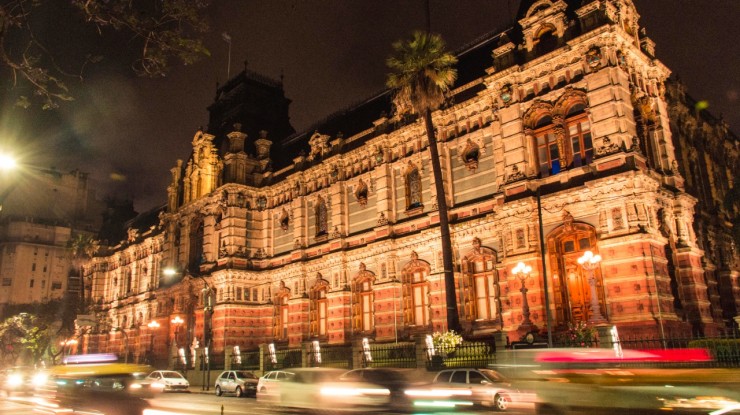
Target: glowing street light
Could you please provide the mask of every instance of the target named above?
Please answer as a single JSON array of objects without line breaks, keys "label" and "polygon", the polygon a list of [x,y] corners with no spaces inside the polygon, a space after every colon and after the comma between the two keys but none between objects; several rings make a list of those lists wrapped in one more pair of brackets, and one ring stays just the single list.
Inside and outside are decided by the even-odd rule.
[{"label": "glowing street light", "polygon": [[601,313],[598,295],[596,286],[597,282],[595,276],[594,270],[598,268],[602,259],[600,255],[595,255],[590,251],[586,251],[577,261],[580,266],[588,273],[589,277],[588,281],[590,286],[591,315],[589,319],[590,323],[601,323],[606,322],[606,320]]},{"label": "glowing street light", "polygon": [[[147,325],[150,331],[150,339],[149,354],[150,360],[154,360],[153,359],[154,335],[156,330],[160,327],[160,324],[155,320],[151,320]],[[151,361],[148,363],[152,363]]]},{"label": "glowing street light", "polygon": [[532,270],[532,267],[520,261],[512,270],[512,274],[520,280],[521,284],[520,292],[522,293],[523,302],[522,305],[523,320],[520,326],[521,331],[529,332],[534,326],[530,319],[530,310],[529,310],[527,294],[528,290],[525,283],[529,277]]},{"label": "glowing street light", "polygon": [[70,354],[71,354],[72,348],[78,344],[78,340],[74,339],[67,339],[60,342],[60,346],[62,346],[62,351],[63,356]]},{"label": "glowing street light", "polygon": [[17,166],[17,162],[14,157],[11,156],[6,154],[0,154],[0,170],[5,171],[14,170]]}]

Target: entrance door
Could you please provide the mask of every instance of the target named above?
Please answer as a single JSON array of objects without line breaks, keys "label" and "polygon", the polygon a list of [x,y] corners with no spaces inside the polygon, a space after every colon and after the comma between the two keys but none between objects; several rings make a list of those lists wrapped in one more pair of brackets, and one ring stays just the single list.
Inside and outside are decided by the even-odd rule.
[{"label": "entrance door", "polygon": [[[550,245],[555,250],[550,252],[550,260],[552,265],[557,264],[557,268],[554,272],[554,287],[556,291],[556,309],[559,323],[575,323],[581,321],[588,321],[592,315],[591,304],[591,288],[589,282],[589,274],[576,262],[586,251],[591,250],[594,254],[598,253],[596,243],[596,236],[594,230],[590,226],[575,224],[569,231],[554,235]],[[602,313],[604,300],[601,294],[602,288],[600,271],[597,269],[593,271],[597,281],[597,292]]]}]

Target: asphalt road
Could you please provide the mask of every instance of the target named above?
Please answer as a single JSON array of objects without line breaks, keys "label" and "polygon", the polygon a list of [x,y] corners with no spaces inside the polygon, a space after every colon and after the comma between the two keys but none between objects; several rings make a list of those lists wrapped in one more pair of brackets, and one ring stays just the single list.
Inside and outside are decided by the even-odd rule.
[{"label": "asphalt road", "polygon": [[[166,393],[158,395],[155,399],[150,400],[151,409],[147,410],[147,415],[238,415],[248,414],[253,415],[276,414],[284,414],[289,415],[303,413],[300,411],[282,409],[271,404],[257,401],[253,398],[238,398],[231,396],[224,396],[218,397],[211,393],[207,394],[199,393]],[[17,396],[0,400],[0,415],[20,415],[35,414],[33,396]],[[533,414],[532,408],[512,408],[506,414],[511,415]],[[423,411],[423,415],[433,415],[435,412]],[[470,412],[470,414],[490,413],[490,411],[483,412]],[[466,412],[454,411],[458,415],[464,415]],[[453,412],[447,411],[439,414],[449,415]],[[333,408],[327,408],[327,414]],[[385,415],[392,415],[384,411]]]}]

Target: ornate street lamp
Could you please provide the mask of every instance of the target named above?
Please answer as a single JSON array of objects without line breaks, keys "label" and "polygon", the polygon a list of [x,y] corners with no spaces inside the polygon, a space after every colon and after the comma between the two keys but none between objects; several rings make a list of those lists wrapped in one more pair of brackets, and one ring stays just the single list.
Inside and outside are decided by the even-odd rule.
[{"label": "ornate street lamp", "polygon": [[523,301],[522,306],[523,320],[520,326],[520,331],[527,333],[531,331],[534,325],[530,319],[530,312],[528,304],[526,282],[528,279],[532,270],[531,266],[527,265],[520,261],[512,270],[512,274],[520,280],[521,284],[520,292],[522,293],[522,299]]},{"label": "ornate street lamp", "polygon": [[595,323],[604,323],[606,320],[601,313],[599,299],[596,286],[597,282],[595,276],[594,270],[598,268],[601,260],[602,259],[600,255],[595,255],[590,251],[586,251],[577,261],[580,266],[588,273],[589,277],[588,281],[590,286],[591,315],[588,322]]},{"label": "ornate street lamp", "polygon": [[155,332],[160,326],[160,324],[155,320],[151,320],[147,325],[150,331],[150,343],[148,355],[149,355],[150,364],[153,363],[154,357],[153,359],[154,336]]}]

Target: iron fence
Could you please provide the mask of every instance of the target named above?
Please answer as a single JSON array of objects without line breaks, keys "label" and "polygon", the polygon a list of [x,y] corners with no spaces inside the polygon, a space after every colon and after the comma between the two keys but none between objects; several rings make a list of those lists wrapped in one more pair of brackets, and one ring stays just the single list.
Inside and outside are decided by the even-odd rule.
[{"label": "iron fence", "polygon": [[366,367],[381,367],[404,368],[417,368],[416,345],[411,342],[405,342],[403,343],[391,343],[369,344],[369,352],[361,351],[362,355],[361,360]]},{"label": "iron fence", "polygon": [[307,356],[310,367],[329,367],[351,369],[352,367],[352,346],[324,346],[319,349],[310,349]]},{"label": "iron fence", "polygon": [[283,349],[281,350],[273,350],[275,351],[266,350],[264,358],[265,366],[264,370],[276,370],[290,368],[302,367],[302,356],[301,349]]},{"label": "iron fence", "polygon": [[427,369],[432,370],[438,370],[444,368],[467,367],[479,367],[483,368],[496,363],[495,345],[493,343],[464,341],[462,344],[456,346],[454,350],[446,352],[428,348],[424,348],[427,359]]},{"label": "iron fence", "polygon": [[232,355],[231,360],[232,358],[231,366],[233,369],[244,370],[260,370],[260,350],[253,350],[251,351],[242,351],[237,355]]}]

